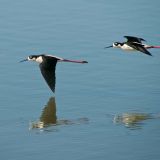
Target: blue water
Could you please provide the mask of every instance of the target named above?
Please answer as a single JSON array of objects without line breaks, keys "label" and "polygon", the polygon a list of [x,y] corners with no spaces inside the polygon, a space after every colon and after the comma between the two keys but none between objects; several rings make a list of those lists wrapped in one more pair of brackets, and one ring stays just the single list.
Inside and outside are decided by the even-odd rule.
[{"label": "blue water", "polygon": [[[98,160],[127,160],[131,159],[142,160],[160,160],[160,128],[159,124],[160,112],[160,76],[159,72],[160,68],[160,50],[156,49],[151,49],[152,57],[146,55],[138,52],[128,53],[118,49],[104,49],[104,47],[110,45],[115,41],[124,41],[123,35],[139,36],[146,39],[148,44],[155,45],[160,45],[160,22],[159,18],[160,8],[159,10],[160,2],[156,0],[149,1],[141,0],[137,1],[133,0],[116,1],[104,0],[36,0],[30,0],[24,1],[16,0],[12,1],[6,0],[0,0],[0,59],[1,63],[0,72],[0,86],[1,90],[0,99],[0,158],[7,160],[13,159],[20,160],[51,159],[62,160],[66,159],[75,160],[82,160],[87,159]],[[55,95],[51,92],[42,77],[37,64],[29,62],[23,63],[17,63],[21,60],[32,54],[40,54],[47,53],[70,59],[79,59],[86,60],[90,63],[81,65],[80,64],[62,63],[57,64],[56,77],[57,75],[56,91]],[[122,115],[125,113],[142,113],[153,117],[149,118],[137,122],[130,126],[123,121],[116,123],[114,121],[116,115]],[[42,127],[34,127],[40,120],[44,119],[43,115],[51,99],[50,111],[51,115],[45,114],[47,117],[53,115],[55,123],[49,123]]]}]

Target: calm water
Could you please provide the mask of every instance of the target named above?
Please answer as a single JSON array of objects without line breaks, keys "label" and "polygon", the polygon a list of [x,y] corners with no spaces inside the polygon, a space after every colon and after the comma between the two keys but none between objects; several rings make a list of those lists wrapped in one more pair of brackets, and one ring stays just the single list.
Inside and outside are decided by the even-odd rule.
[{"label": "calm water", "polygon": [[[126,0],[122,1],[98,0],[31,0],[24,1],[16,0],[12,1],[6,0],[0,0],[0,57],[1,61],[0,74],[0,86],[1,90],[0,99],[0,158],[7,160],[13,159],[20,160],[50,159],[63,160],[85,160],[89,159],[96,160],[127,160],[131,159],[142,160],[160,160],[160,149],[160,76],[159,72],[160,68],[160,50],[151,48],[152,58],[141,53],[129,54],[117,49],[104,49],[104,47],[109,45],[115,41],[123,41],[123,35],[130,35],[142,37],[150,44],[160,45],[160,22],[159,18],[160,10],[160,2],[156,0],[149,1],[143,0]],[[84,59],[90,63],[82,65],[78,64],[61,63],[57,65],[57,74],[56,93],[54,96],[42,78],[37,64],[28,62],[21,64],[17,62],[31,54],[38,54],[40,53],[47,53],[70,59]]]}]

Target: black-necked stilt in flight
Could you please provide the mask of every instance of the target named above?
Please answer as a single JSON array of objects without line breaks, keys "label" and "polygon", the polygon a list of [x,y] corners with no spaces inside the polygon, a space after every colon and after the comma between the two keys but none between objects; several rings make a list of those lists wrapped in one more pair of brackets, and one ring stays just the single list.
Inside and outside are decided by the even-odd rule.
[{"label": "black-necked stilt in flight", "polygon": [[150,56],[152,56],[151,53],[146,49],[155,48],[160,48],[160,46],[153,46],[145,44],[142,44],[142,41],[146,41],[142,38],[141,38],[130,36],[123,36],[128,40],[125,42],[120,43],[122,42],[115,42],[110,46],[104,48],[109,48],[111,47],[116,48],[120,48],[127,51],[139,51],[146,54]]},{"label": "black-necked stilt in flight", "polygon": [[55,56],[42,54],[40,55],[30,55],[28,58],[21,61],[19,62],[30,61],[34,61],[39,63],[39,66],[42,74],[45,80],[50,88],[54,93],[55,90],[55,83],[56,79],[55,72],[57,62],[66,62],[81,63],[81,64],[88,63],[87,61],[74,60],[70,60],[62,58]]}]

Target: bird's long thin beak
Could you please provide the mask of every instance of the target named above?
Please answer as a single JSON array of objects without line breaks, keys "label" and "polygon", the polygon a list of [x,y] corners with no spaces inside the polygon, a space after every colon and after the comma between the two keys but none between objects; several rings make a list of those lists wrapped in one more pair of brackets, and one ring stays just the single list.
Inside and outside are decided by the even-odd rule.
[{"label": "bird's long thin beak", "polygon": [[23,59],[25,60],[21,60],[20,63],[23,62],[28,61],[28,59]]},{"label": "bird's long thin beak", "polygon": [[66,62],[79,63],[84,64],[85,63],[89,63],[87,61],[75,60],[62,59],[61,60],[57,60],[61,62]]},{"label": "bird's long thin beak", "polygon": [[114,46],[112,45],[108,46],[104,48],[110,48]]}]

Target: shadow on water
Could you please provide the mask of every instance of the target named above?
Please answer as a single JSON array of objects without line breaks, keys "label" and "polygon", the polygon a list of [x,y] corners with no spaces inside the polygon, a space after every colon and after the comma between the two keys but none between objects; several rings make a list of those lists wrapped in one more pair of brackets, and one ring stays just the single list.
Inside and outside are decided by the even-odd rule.
[{"label": "shadow on water", "polygon": [[123,125],[128,128],[131,129],[141,129],[143,127],[144,123],[144,121],[151,119],[155,119],[156,117],[151,114],[145,113],[121,113],[123,114],[115,115],[113,119],[114,124],[119,124]]},{"label": "shadow on water", "polygon": [[84,118],[80,118],[73,120],[61,119],[63,120],[57,119],[56,110],[56,102],[55,97],[50,97],[47,103],[44,107],[40,116],[39,120],[34,122],[31,122],[29,127],[30,131],[32,129],[44,129],[46,130],[52,127],[52,130],[54,126],[63,125],[68,125],[81,124],[85,124],[89,122],[88,118],[82,117]]}]

